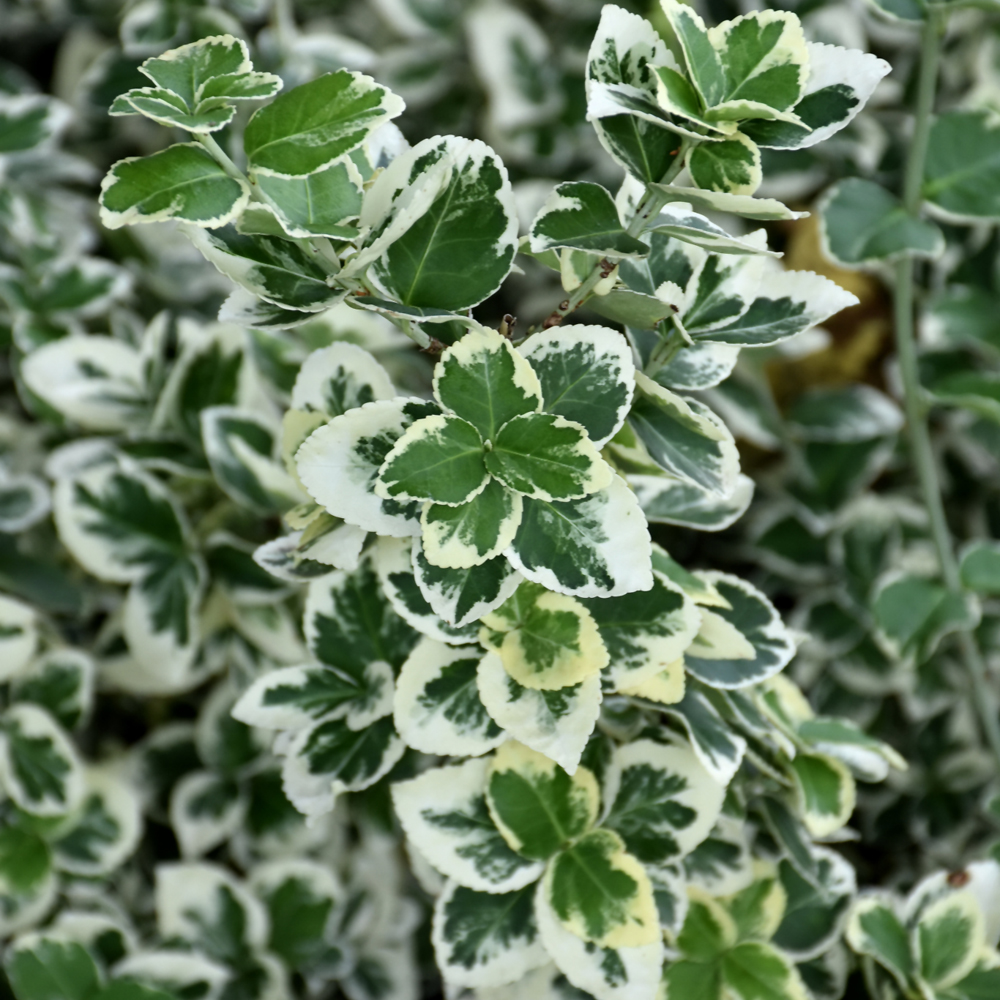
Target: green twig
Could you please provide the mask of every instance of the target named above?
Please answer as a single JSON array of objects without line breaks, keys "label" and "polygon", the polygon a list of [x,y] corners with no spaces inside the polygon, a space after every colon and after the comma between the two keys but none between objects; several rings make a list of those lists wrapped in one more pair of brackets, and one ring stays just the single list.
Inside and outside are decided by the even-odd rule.
[{"label": "green twig", "polygon": [[[919,379],[914,329],[914,262],[904,257],[896,266],[894,303],[896,343],[911,449],[944,582],[950,591],[960,595],[963,591],[958,563],[946,517],[927,421],[927,409]],[[932,116],[945,15],[939,10],[929,9],[923,30],[914,132],[905,173],[903,199],[906,210],[915,217],[919,215],[922,198],[922,184]],[[1000,763],[1000,719],[996,696],[989,682],[986,665],[972,633],[964,630],[959,636],[959,647],[972,687],[971,693],[986,740]]]}]

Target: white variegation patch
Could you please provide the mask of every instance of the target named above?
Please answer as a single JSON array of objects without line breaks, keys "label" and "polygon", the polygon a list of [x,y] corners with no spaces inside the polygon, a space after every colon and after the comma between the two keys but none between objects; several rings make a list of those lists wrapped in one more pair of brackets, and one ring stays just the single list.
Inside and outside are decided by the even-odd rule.
[{"label": "white variegation patch", "polygon": [[578,684],[555,691],[537,691],[521,686],[507,672],[499,655],[489,652],[482,660],[478,669],[478,683],[481,699],[493,719],[516,740],[553,760],[571,774],[575,772],[587,742],[599,715],[602,698],[600,674],[592,674]]},{"label": "white variegation patch", "polygon": [[716,613],[702,607],[699,611],[701,621],[697,634],[690,643],[689,650],[690,654],[703,659],[753,659],[755,654],[754,646],[736,627]]},{"label": "white variegation patch", "polygon": [[369,352],[352,343],[341,341],[311,353],[303,362],[292,390],[290,405],[293,410],[321,413],[330,418],[365,403],[393,399],[396,394],[387,372]]},{"label": "white variegation patch", "polygon": [[5,682],[15,677],[28,665],[36,651],[38,643],[38,626],[35,612],[30,606],[15,598],[0,594],[0,682]]},{"label": "white variegation patch", "polygon": [[808,217],[810,213],[792,211],[782,202],[775,199],[755,197],[674,185],[660,185],[656,188],[664,193],[670,194],[672,200],[687,202],[697,211],[725,212],[757,221],[795,220]]},{"label": "white variegation patch", "polygon": [[746,512],[753,497],[754,481],[740,472],[729,496],[720,497],[693,484],[665,476],[630,475],[628,479],[649,522],[674,524],[704,531],[721,531],[731,526]]},{"label": "white variegation patch", "polygon": [[[420,529],[416,514],[395,501],[384,501],[375,494],[374,485],[384,457],[411,422],[402,407],[411,400],[399,398],[369,403],[337,418],[315,431],[301,446],[295,456],[299,477],[313,498],[335,516],[366,530],[395,537],[406,537],[418,534]],[[373,441],[385,442],[385,450],[374,460],[370,451]]]},{"label": "white variegation patch", "polygon": [[525,860],[510,849],[490,818],[484,795],[490,761],[483,758],[473,758],[461,764],[430,769],[416,778],[394,784],[392,788],[393,803],[403,829],[409,839],[433,867],[459,884],[481,892],[504,893],[520,889],[536,881],[545,869],[543,863]]},{"label": "white variegation patch", "polygon": [[397,682],[393,712],[396,729],[408,745],[429,754],[460,756],[478,756],[497,748],[507,735],[495,724],[482,705],[477,685],[477,667],[482,651],[474,646],[454,647],[425,638],[416,647],[403,665]]},{"label": "white variegation patch", "polygon": [[618,685],[617,691],[628,696],[641,698],[661,704],[670,705],[681,701],[685,693],[685,675],[682,657],[661,671],[646,677],[634,684]]}]

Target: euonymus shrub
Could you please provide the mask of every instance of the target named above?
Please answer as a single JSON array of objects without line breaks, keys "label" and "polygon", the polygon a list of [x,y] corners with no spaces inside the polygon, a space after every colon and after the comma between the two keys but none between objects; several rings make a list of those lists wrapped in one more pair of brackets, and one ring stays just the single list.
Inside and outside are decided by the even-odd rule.
[{"label": "euonymus shrub", "polygon": [[[899,759],[845,719],[818,717],[783,671],[796,642],[762,592],[730,573],[687,571],[650,539],[650,523],[719,531],[744,513],[752,491],[725,423],[694,393],[726,379],[742,348],[779,344],[840,310],[854,298],[812,272],[781,271],[764,233],[702,215],[726,211],[749,221],[792,218],[781,202],[752,197],[761,181],[760,148],[805,148],[850,122],[889,67],[873,56],[806,42],[795,15],[761,11],[709,30],[687,7],[665,3],[671,46],[641,17],[607,6],[587,66],[587,109],[601,144],[628,176],[616,194],[593,182],[559,184],[520,242],[511,187],[500,158],[482,142],[443,135],[409,148],[392,124],[403,101],[368,77],[341,69],[284,92],[246,118],[236,102],[273,98],[281,80],[252,69],[244,42],[214,35],[148,60],[141,70],[153,85],[128,90],[111,109],[187,131],[193,140],[115,164],[101,187],[105,226],[177,220],[209,261],[237,285],[214,326],[163,317],[107,335],[79,331],[26,349],[20,377],[29,399],[94,437],[66,444],[46,464],[59,539],[81,567],[104,584],[109,623],[91,642],[104,681],[146,696],[180,693],[221,674],[195,721],[155,729],[127,758],[150,816],[169,819],[185,861],[155,867],[155,917],[136,927],[80,892],[60,844],[86,815],[83,769],[54,701],[22,695],[50,655],[66,646],[29,606],[11,600],[3,642],[17,651],[0,766],[12,818],[2,871],[11,886],[8,931],[23,932],[9,950],[8,975],[21,1000],[41,999],[71,980],[79,997],[275,997],[318,992],[335,979],[349,997],[415,996],[411,917],[364,807],[388,784],[414,874],[434,903],[431,940],[446,986],[492,996],[561,995],[569,986],[602,999],[686,995],[695,985],[709,996],[838,997],[847,967],[840,932],[856,890],[852,867],[822,841],[840,837],[855,805],[855,776],[882,776]],[[331,308],[385,316],[438,359],[424,393],[403,395],[372,353],[338,340],[302,357],[301,344]],[[567,298],[519,344],[470,312],[500,288],[519,250],[559,273]],[[116,831],[113,869],[135,846],[111,793],[90,792]],[[617,327],[562,322],[583,302]],[[196,859],[219,849],[247,878]],[[342,835],[346,808],[361,847]]]}]

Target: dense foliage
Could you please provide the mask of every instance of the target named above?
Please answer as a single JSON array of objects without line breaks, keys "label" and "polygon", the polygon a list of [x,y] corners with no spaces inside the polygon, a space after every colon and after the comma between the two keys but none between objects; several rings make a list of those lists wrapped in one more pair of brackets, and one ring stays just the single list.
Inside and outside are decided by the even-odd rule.
[{"label": "dense foliage", "polygon": [[25,1000],[411,1000],[442,995],[480,1000],[997,1000],[1000,996],[1000,544],[1000,337],[997,333],[1000,73],[994,4],[900,0],[779,7],[499,0],[18,2],[0,0],[0,896],[1,996]]}]

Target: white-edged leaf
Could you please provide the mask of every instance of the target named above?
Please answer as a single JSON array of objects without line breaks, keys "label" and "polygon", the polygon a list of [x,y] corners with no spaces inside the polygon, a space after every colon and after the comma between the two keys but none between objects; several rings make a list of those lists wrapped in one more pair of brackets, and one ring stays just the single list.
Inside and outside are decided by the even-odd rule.
[{"label": "white-edged leaf", "polygon": [[754,481],[741,473],[737,478],[732,491],[728,496],[720,497],[693,484],[668,477],[634,475],[627,477],[649,522],[674,524],[703,531],[721,531],[735,523],[748,509],[754,493]]},{"label": "white-edged leaf", "polygon": [[339,341],[312,352],[303,361],[292,390],[290,405],[292,409],[323,414],[328,420],[370,402],[392,399],[395,394],[390,378],[380,363],[367,351],[355,344]]},{"label": "white-edged leaf", "polygon": [[188,859],[201,857],[229,839],[243,822],[246,804],[235,779],[207,771],[194,771],[186,775],[175,785],[170,802],[170,820],[181,850],[182,857]]},{"label": "white-edged leaf", "polygon": [[34,609],[29,605],[15,598],[0,593],[0,682],[6,682],[20,674],[34,656],[38,643],[38,625]]},{"label": "white-edged leaf", "polygon": [[667,712],[677,718],[687,731],[692,747],[706,770],[724,785],[728,785],[740,767],[747,748],[747,741],[727,724],[701,691],[689,685],[682,701],[666,708]]}]

